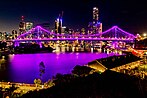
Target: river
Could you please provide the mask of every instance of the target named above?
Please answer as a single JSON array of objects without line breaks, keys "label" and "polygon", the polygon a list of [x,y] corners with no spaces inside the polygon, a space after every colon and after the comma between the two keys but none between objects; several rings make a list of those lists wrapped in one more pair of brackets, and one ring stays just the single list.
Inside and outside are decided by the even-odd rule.
[{"label": "river", "polygon": [[58,73],[64,74],[69,73],[71,73],[71,71],[75,65],[84,65],[91,61],[99,58],[103,58],[114,55],[114,53],[107,54],[105,53],[100,53],[82,52],[81,53],[75,52],[69,52],[65,53],[45,53],[27,54],[14,54],[10,55],[5,68],[3,70],[1,66],[0,73],[0,80],[8,81],[13,82],[29,83],[33,83],[33,82],[35,78],[39,78],[39,65],[41,61],[43,61],[45,66],[45,74],[43,74],[42,78],[43,82],[48,81],[46,80],[50,79]]}]

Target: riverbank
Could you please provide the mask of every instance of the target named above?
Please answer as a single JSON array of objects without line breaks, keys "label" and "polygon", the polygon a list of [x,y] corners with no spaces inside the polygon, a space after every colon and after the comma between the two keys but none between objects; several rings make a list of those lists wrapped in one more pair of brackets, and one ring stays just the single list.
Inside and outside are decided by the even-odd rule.
[{"label": "riverbank", "polygon": [[[23,96],[21,95],[25,94],[30,91],[34,91],[37,90],[37,91],[42,89],[46,89],[50,86],[45,86],[43,85],[37,86],[34,84],[19,83],[9,82],[0,82],[0,88],[1,88],[0,92],[2,92],[2,96],[5,97],[8,95],[9,96],[13,96],[13,98],[15,98],[19,96]],[[14,89],[10,91],[13,91],[11,92],[13,93],[9,94],[9,90],[12,88]]]}]

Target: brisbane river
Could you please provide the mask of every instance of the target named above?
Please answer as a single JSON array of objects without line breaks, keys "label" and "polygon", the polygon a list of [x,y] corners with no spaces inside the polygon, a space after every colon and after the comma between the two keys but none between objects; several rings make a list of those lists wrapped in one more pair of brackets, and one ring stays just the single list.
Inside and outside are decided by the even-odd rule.
[{"label": "brisbane river", "polygon": [[89,62],[99,58],[106,58],[106,57],[114,55],[114,53],[108,53],[110,54],[104,53],[99,53],[93,52],[95,53],[89,52],[67,52],[65,53],[45,53],[27,54],[15,54],[9,55],[9,57],[7,61],[6,62],[6,67],[2,67],[2,65],[1,64],[0,75],[0,81],[18,82],[25,83],[34,83],[34,79],[37,78],[39,78],[39,65],[41,61],[43,61],[45,66],[45,72],[42,77],[43,82],[48,81],[46,80],[50,79],[58,73],[64,74],[71,73],[71,72],[75,65],[85,65]]}]

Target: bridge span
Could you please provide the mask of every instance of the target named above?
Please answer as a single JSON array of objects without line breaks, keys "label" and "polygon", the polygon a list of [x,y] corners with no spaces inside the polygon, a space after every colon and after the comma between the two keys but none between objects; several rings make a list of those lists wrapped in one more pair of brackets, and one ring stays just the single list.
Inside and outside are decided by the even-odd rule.
[{"label": "bridge span", "polygon": [[36,42],[40,44],[43,42],[53,42],[62,41],[60,42],[64,41],[69,42],[73,41],[73,42],[77,41],[82,42],[82,41],[87,42],[98,42],[102,41],[106,42],[107,41],[118,42],[133,43],[135,38],[136,38],[136,36],[130,33],[123,30],[117,26],[114,26],[107,30],[101,33],[95,34],[59,34],[52,32],[49,31],[45,29],[40,26],[35,26],[37,27],[33,28],[27,32],[24,33],[20,35],[15,39],[11,40],[4,40],[7,42],[11,42],[16,45],[14,46],[19,46],[19,43],[27,43]]}]

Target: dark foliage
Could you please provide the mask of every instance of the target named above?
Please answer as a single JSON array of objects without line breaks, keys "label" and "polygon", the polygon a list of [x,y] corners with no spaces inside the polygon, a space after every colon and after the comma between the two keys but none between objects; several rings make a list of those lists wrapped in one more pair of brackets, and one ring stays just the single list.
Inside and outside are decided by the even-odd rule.
[{"label": "dark foliage", "polygon": [[[146,83],[137,78],[126,75],[119,73],[113,72],[108,70],[102,74],[94,73],[86,77],[79,77],[73,78],[73,76],[71,75],[60,75],[56,76],[58,81],[58,82],[59,83],[54,86],[45,90],[30,92],[22,96],[21,98],[141,98],[146,97],[143,88],[141,91],[141,85],[138,85],[138,83]],[[64,78],[64,82],[62,82],[63,80]]]},{"label": "dark foliage", "polygon": [[92,69],[92,68],[85,66],[76,65],[73,69],[72,71],[72,75],[73,74],[80,76],[84,76],[89,74]]}]

